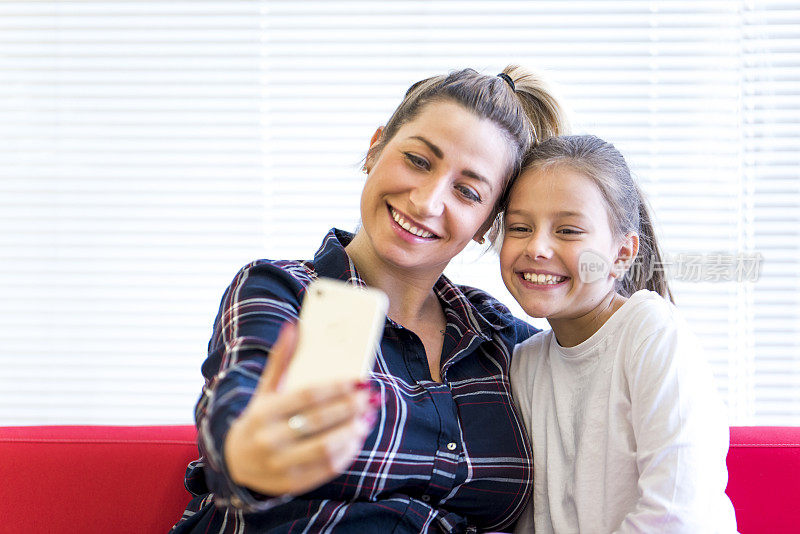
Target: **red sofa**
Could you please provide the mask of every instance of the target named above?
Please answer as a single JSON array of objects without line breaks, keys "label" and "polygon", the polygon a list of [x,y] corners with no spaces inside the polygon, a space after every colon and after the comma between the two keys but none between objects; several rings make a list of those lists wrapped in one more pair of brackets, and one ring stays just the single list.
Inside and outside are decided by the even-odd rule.
[{"label": "red sofa", "polygon": [[[30,427],[0,427],[0,532],[33,534],[68,533],[90,534],[94,533],[135,534],[165,533],[180,516],[189,495],[181,484],[186,464],[197,456],[193,426],[118,427],[114,426],[35,426]],[[731,431],[731,448],[728,457],[729,481],[727,492],[735,505],[739,531],[743,534],[779,534],[800,532],[800,427],[733,427]]]}]

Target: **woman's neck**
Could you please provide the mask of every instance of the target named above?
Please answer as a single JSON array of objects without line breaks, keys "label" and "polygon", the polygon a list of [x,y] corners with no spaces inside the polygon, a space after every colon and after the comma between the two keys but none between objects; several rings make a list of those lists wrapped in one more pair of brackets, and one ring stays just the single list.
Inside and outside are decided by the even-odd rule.
[{"label": "woman's neck", "polygon": [[587,340],[598,331],[628,299],[612,290],[601,300],[599,304],[583,315],[571,318],[547,319],[559,344],[563,347],[574,347]]},{"label": "woman's neck", "polygon": [[432,288],[444,270],[417,269],[405,268],[386,262],[375,253],[362,232],[358,232],[354,238],[344,249],[356,268],[360,277],[370,286],[380,289],[386,293],[389,300],[388,316],[393,320],[405,326],[413,324],[430,313],[431,306],[439,304]]}]

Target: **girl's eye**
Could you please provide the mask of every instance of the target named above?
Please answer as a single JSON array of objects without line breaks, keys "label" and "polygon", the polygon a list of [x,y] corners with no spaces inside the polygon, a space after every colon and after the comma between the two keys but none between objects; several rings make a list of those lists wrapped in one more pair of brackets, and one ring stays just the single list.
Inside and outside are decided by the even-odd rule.
[{"label": "girl's eye", "polygon": [[528,227],[518,225],[509,225],[507,228],[507,232],[512,233],[522,233],[531,231],[527,228]]},{"label": "girl's eye", "polygon": [[480,203],[482,202],[482,198],[480,196],[476,191],[469,187],[462,185],[456,187],[463,197],[470,201]]},{"label": "girl's eye", "polygon": [[558,234],[559,233],[563,235],[569,235],[574,236],[583,234],[584,232],[580,230],[573,228],[565,228],[558,230]]},{"label": "girl's eye", "polygon": [[423,158],[414,154],[406,152],[404,155],[405,157],[413,166],[423,170],[429,170],[430,166],[429,162]]}]

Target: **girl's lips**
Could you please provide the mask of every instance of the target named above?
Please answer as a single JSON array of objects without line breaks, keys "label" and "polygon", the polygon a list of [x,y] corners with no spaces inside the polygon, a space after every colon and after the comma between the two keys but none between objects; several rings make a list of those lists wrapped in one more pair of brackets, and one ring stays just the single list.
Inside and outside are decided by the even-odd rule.
[{"label": "girl's lips", "polygon": [[550,275],[554,277],[570,278],[566,275],[562,274],[556,272],[536,269],[527,269],[523,270],[516,271],[517,275],[523,276],[528,273],[537,275],[541,274],[546,275]]}]

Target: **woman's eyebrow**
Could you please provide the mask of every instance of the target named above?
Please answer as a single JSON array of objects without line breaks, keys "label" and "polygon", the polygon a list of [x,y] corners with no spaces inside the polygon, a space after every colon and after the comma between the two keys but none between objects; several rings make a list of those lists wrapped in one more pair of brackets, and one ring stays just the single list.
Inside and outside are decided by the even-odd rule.
[{"label": "woman's eyebrow", "polygon": [[[415,135],[408,138],[420,141],[426,145],[434,154],[437,158],[442,159],[444,155],[442,150],[436,145],[422,136]],[[462,175],[478,180],[484,183],[488,186],[490,191],[493,191],[494,187],[490,180],[472,170],[466,169],[461,172]]]},{"label": "woman's eyebrow", "polygon": [[490,191],[493,191],[494,187],[492,183],[488,179],[481,175],[473,171],[467,169],[462,171],[461,174],[468,177],[478,180],[483,183],[488,187]]},{"label": "woman's eyebrow", "polygon": [[431,142],[425,138],[421,136],[413,136],[409,139],[415,139],[420,141],[427,145],[437,158],[442,159],[443,157],[443,151],[436,145]]}]

